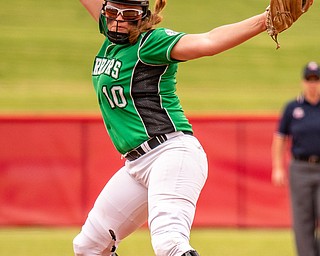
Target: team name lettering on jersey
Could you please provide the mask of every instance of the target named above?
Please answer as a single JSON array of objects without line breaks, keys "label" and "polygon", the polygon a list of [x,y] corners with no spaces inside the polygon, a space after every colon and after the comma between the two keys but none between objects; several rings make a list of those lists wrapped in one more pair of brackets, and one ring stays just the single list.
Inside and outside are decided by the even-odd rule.
[{"label": "team name lettering on jersey", "polygon": [[119,60],[113,59],[99,58],[97,57],[94,62],[93,75],[98,75],[105,74],[112,77],[112,78],[117,79],[119,78],[120,69],[122,65],[122,64]]}]

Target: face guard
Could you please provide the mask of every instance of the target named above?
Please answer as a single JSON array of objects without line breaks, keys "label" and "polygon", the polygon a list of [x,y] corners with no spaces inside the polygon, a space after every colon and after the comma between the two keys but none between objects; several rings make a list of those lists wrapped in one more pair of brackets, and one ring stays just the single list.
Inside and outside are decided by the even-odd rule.
[{"label": "face guard", "polygon": [[[117,44],[124,44],[129,43],[129,33],[124,33],[118,32],[118,26],[119,22],[127,22],[133,25],[137,25],[139,20],[142,20],[148,16],[149,12],[148,8],[149,8],[149,0],[105,0],[102,7],[100,18],[99,22],[100,32],[107,36],[110,41]],[[106,28],[109,21],[116,21],[116,31],[110,31]],[[107,6],[108,2],[113,3],[126,5],[132,7],[132,8],[121,9],[113,6],[108,5]],[[118,15],[122,15],[123,20],[116,20]],[[142,7],[142,10],[134,8],[135,7]]]}]

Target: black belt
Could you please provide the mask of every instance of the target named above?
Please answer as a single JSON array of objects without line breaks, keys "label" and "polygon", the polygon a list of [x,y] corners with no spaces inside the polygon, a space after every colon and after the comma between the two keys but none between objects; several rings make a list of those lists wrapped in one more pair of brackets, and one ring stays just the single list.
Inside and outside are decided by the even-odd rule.
[{"label": "black belt", "polygon": [[310,155],[312,156],[294,156],[294,159],[296,160],[312,163],[320,163],[320,156],[314,155]]},{"label": "black belt", "polygon": [[[150,139],[144,143],[142,144],[146,144],[149,146],[150,150],[147,150],[145,146],[143,149],[142,145],[124,154],[124,156],[127,160],[132,161],[137,159],[151,150],[155,148],[166,141],[168,138],[166,134],[162,134],[164,135],[158,135]],[[188,131],[181,131],[185,134],[189,135],[193,135],[193,133]]]}]

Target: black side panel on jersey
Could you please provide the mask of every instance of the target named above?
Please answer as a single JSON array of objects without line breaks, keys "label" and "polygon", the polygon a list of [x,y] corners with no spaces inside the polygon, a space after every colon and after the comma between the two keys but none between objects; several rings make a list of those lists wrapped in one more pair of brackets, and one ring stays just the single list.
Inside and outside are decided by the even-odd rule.
[{"label": "black side panel on jersey", "polygon": [[175,131],[174,125],[172,123],[167,113],[161,106],[161,99],[159,95],[158,87],[161,76],[165,71],[167,67],[166,65],[158,66],[149,66],[139,61],[136,66],[134,71],[132,85],[131,94],[133,98],[134,104],[146,128],[147,132],[150,137],[161,134],[173,132]]}]

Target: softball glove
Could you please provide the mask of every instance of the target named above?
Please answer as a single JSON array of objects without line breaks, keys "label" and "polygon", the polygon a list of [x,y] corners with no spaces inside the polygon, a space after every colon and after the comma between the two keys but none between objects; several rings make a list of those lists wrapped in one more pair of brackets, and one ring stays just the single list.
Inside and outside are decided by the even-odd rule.
[{"label": "softball glove", "polygon": [[267,21],[266,19],[267,32],[276,43],[277,45],[277,49],[281,47],[278,41],[278,34],[282,32],[292,26],[295,21],[303,14],[308,11],[309,7],[313,4],[313,0],[270,0],[270,4],[267,8]]}]

